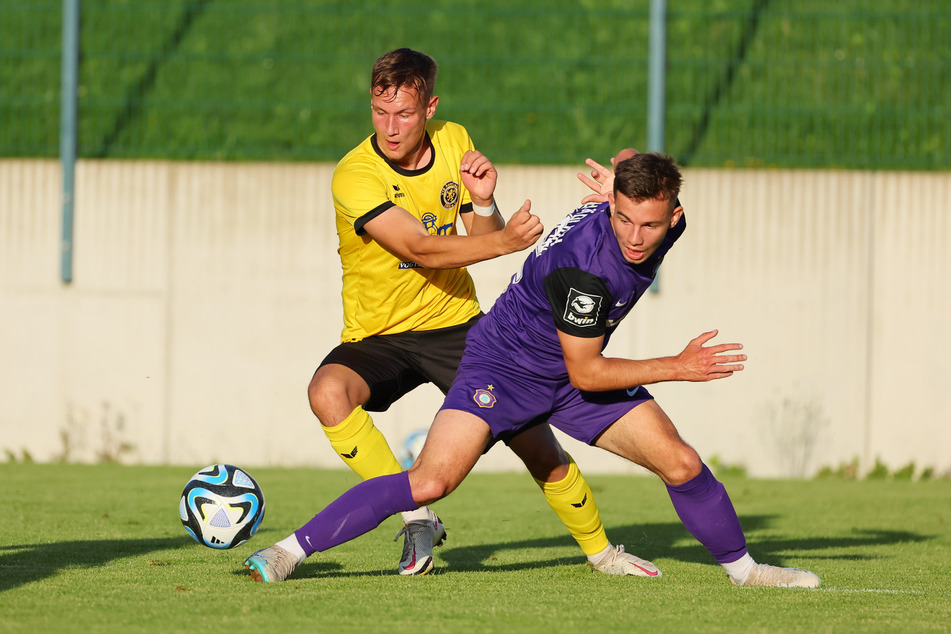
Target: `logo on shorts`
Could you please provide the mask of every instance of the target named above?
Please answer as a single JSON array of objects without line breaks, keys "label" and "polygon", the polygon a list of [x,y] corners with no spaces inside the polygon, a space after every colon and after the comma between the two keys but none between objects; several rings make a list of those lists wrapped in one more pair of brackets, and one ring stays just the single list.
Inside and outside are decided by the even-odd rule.
[{"label": "logo on shorts", "polygon": [[491,408],[496,404],[497,400],[494,394],[490,390],[495,389],[490,385],[488,390],[486,389],[477,389],[473,395],[473,399],[480,408]]},{"label": "logo on shorts", "polygon": [[569,294],[564,315],[564,320],[569,323],[582,327],[587,327],[596,325],[598,319],[603,298],[601,296],[583,293],[571,287]]},{"label": "logo on shorts", "polygon": [[440,202],[444,209],[452,209],[457,205],[459,197],[459,185],[453,181],[448,181],[443,186],[440,193]]}]

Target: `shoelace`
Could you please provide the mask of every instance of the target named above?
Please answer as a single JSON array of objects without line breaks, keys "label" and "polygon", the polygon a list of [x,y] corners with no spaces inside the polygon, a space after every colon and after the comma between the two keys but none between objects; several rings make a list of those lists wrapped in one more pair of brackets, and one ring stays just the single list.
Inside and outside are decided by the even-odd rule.
[{"label": "shoelace", "polygon": [[429,522],[423,521],[413,521],[403,526],[394,538],[393,541],[397,541],[402,535],[407,534],[408,540],[415,541],[417,533],[423,530],[432,530],[429,525]]},{"label": "shoelace", "polygon": [[286,579],[293,571],[296,566],[295,558],[290,554],[275,549],[273,556],[266,559],[267,563],[273,566],[274,572],[282,578],[280,579]]}]

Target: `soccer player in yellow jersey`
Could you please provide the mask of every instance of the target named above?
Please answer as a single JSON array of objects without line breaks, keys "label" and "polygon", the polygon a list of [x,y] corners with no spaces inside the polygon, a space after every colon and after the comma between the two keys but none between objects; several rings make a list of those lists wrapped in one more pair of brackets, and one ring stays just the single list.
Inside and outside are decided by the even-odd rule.
[{"label": "soccer player in yellow jersey", "polygon": [[[371,113],[374,133],[341,160],[333,175],[332,187],[343,272],[344,325],[341,342],[323,361],[309,384],[309,402],[332,446],[348,466],[364,479],[401,472],[401,467],[367,412],[382,411],[418,385],[431,381],[445,394],[451,385],[464,350],[466,333],[482,314],[466,265],[525,249],[536,242],[544,229],[527,202],[505,223],[493,199],[498,174],[489,159],[475,149],[464,127],[455,123],[433,120],[439,98],[433,94],[438,66],[430,56],[406,48],[384,53],[374,64],[371,76]],[[591,490],[574,464],[556,441],[545,423],[523,433],[509,443],[541,487],[548,500],[597,570],[611,574],[654,575],[657,569],[644,570],[643,561],[608,543]],[[404,575],[426,574],[433,569],[432,549],[445,539],[445,527],[434,513],[426,507],[403,514],[405,542],[398,572]],[[298,543],[286,540],[277,546],[289,548],[293,557],[304,558]],[[457,235],[456,220],[461,216],[467,235]]]}]

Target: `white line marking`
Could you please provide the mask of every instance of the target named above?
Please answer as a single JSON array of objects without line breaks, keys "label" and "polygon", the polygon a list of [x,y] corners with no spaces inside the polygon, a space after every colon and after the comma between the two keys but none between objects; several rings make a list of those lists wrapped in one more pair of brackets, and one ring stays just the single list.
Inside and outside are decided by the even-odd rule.
[{"label": "white line marking", "polygon": [[910,594],[917,595],[922,593],[920,591],[906,590],[882,589],[854,589],[830,587],[828,588],[818,588],[821,590],[831,592],[856,593],[894,594]]}]

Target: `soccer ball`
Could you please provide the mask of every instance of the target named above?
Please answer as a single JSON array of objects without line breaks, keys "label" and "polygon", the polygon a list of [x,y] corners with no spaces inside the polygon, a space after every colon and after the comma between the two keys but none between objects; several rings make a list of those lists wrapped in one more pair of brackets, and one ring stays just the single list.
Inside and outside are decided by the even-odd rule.
[{"label": "soccer ball", "polygon": [[424,429],[413,430],[405,439],[402,454],[402,458],[400,462],[403,469],[409,469],[413,464],[418,456],[427,437],[428,430]]},{"label": "soccer ball", "polygon": [[265,513],[265,501],[262,490],[254,479],[244,470],[228,464],[215,464],[200,470],[186,484],[181,496],[179,509],[181,522],[190,535],[200,544],[217,549],[230,549],[246,542],[259,528]]}]

